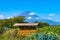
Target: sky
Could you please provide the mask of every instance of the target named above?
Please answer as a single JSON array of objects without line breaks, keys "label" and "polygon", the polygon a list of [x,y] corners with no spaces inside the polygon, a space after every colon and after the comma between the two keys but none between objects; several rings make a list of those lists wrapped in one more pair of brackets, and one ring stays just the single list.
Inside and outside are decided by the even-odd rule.
[{"label": "sky", "polygon": [[18,15],[23,11],[31,11],[38,15],[43,19],[47,19],[55,21],[60,22],[60,0],[0,0],[0,19],[13,17],[14,16]]}]

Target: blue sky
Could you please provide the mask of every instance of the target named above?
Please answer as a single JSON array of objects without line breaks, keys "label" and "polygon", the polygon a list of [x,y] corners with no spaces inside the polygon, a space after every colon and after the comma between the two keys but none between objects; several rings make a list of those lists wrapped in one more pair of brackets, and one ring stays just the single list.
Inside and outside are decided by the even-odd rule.
[{"label": "blue sky", "polygon": [[60,0],[0,0],[0,20],[2,18],[6,18],[15,16],[20,14],[20,12],[25,11],[31,11],[35,13],[41,17],[43,19],[47,19],[60,22],[60,17],[59,19],[60,15]]}]

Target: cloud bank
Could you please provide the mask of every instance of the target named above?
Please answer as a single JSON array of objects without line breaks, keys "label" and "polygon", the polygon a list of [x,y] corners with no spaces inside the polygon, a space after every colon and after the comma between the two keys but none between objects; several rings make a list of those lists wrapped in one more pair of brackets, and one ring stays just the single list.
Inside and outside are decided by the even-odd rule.
[{"label": "cloud bank", "polygon": [[54,16],[56,15],[52,13],[50,14],[48,15],[50,16]]},{"label": "cloud bank", "polygon": [[26,19],[31,19],[33,17],[29,17]]},{"label": "cloud bank", "polygon": [[1,19],[3,19],[3,15],[1,13],[0,18]]},{"label": "cloud bank", "polygon": [[32,12],[30,13],[28,14],[30,15],[34,15],[36,13]]}]

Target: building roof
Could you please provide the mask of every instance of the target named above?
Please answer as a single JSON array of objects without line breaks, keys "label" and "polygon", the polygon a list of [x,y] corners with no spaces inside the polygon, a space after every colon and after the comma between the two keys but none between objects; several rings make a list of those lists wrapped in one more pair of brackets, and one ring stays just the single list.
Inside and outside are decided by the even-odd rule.
[{"label": "building roof", "polygon": [[37,23],[16,23],[12,26],[37,26],[39,24]]}]

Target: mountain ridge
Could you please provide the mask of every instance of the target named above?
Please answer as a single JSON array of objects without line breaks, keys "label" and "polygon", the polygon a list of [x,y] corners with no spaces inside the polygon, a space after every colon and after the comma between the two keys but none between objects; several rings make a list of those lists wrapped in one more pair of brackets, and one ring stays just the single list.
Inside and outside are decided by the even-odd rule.
[{"label": "mountain ridge", "polygon": [[18,16],[25,16],[25,21],[30,22],[28,23],[37,21],[40,22],[45,22],[51,25],[60,25],[60,22],[56,22],[51,20],[45,19],[40,19],[40,16],[37,15],[33,12],[29,11],[25,11],[19,14],[21,15]]}]

